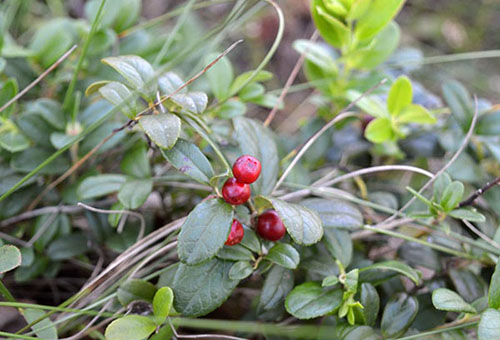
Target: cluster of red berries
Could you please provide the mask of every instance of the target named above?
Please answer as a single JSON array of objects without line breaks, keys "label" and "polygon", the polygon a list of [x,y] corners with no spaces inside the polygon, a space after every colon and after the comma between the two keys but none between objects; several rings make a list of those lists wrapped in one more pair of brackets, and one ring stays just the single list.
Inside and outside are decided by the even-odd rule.
[{"label": "cluster of red berries", "polygon": [[[251,191],[250,184],[257,180],[261,171],[261,165],[260,161],[253,157],[248,155],[243,155],[236,160],[232,169],[234,177],[227,180],[222,187],[222,196],[227,203],[234,205],[240,205],[246,203],[249,199],[251,195]],[[268,210],[257,217],[257,223],[256,232],[263,238],[272,241],[276,241],[282,238],[286,231],[282,221],[275,210]],[[242,225],[238,220],[233,219],[230,233],[225,244],[231,246],[240,243],[244,236],[244,230]]]}]

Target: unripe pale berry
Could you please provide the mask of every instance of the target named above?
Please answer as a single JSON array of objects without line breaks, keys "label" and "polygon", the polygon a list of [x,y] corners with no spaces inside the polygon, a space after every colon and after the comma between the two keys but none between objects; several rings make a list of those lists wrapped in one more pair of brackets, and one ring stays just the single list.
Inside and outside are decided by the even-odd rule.
[{"label": "unripe pale berry", "polygon": [[232,246],[240,243],[242,240],[244,236],[244,230],[242,225],[237,219],[233,219],[233,220],[230,233],[225,243],[225,245],[230,246]]},{"label": "unripe pale berry", "polygon": [[261,172],[261,165],[260,161],[253,157],[249,155],[243,155],[238,158],[234,163],[232,168],[234,176],[239,182],[247,184],[251,184],[257,180]]},{"label": "unripe pale berry", "polygon": [[237,181],[236,178],[229,178],[224,184],[222,188],[222,195],[225,201],[230,204],[235,205],[240,205],[248,201],[251,195],[251,190],[249,185]]},{"label": "unripe pale berry", "polygon": [[281,219],[275,210],[268,210],[263,213],[257,218],[257,233],[263,238],[267,240],[273,241],[277,241],[281,239],[285,235],[286,231],[285,227]]}]

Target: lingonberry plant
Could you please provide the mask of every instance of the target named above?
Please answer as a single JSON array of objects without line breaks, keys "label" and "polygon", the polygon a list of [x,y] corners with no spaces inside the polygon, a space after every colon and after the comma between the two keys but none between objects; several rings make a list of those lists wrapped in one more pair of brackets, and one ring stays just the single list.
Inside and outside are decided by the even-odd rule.
[{"label": "lingonberry plant", "polygon": [[[0,331],[0,338],[23,339],[94,338],[112,340],[203,338],[392,339],[500,339],[500,189],[496,186],[500,181],[500,116],[497,105],[473,97],[460,82],[442,77],[442,96],[431,93],[423,84],[436,88],[436,83],[416,81],[429,62],[418,50],[399,47],[401,30],[395,19],[404,6],[405,0],[311,0],[305,16],[318,31],[305,40],[303,28],[294,44],[298,60],[281,89],[282,72],[290,55],[289,38],[283,40],[285,11],[303,7],[273,0],[200,1],[144,2],[139,0],[41,1],[4,1],[0,7],[0,274]],[[18,308],[19,328],[4,325],[4,307]],[[165,13],[149,20],[148,6],[167,9]],[[302,69],[306,83],[292,85]],[[261,43],[275,34],[264,53]],[[194,329],[211,334],[184,334]]]}]

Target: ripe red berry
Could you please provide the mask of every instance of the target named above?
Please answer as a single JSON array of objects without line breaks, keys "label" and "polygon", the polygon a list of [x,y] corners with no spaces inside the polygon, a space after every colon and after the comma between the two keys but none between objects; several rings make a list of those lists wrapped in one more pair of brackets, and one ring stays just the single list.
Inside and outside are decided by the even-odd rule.
[{"label": "ripe red berry", "polygon": [[241,183],[236,180],[236,178],[229,178],[224,184],[222,188],[222,195],[225,201],[230,204],[235,205],[239,205],[247,202],[251,195],[251,190],[248,184]]},{"label": "ripe red berry", "polygon": [[257,180],[260,174],[261,170],[261,165],[260,161],[253,157],[248,155],[241,156],[234,162],[232,170],[235,177],[239,182],[247,184],[251,184]]},{"label": "ripe red berry", "polygon": [[233,220],[230,233],[225,243],[225,245],[230,246],[232,246],[240,243],[242,240],[244,236],[244,230],[242,225],[238,220],[234,219]]},{"label": "ripe red berry", "polygon": [[258,216],[257,223],[257,233],[263,238],[272,241],[277,241],[281,239],[285,234],[286,230],[284,225],[281,219],[275,210],[268,210]]}]

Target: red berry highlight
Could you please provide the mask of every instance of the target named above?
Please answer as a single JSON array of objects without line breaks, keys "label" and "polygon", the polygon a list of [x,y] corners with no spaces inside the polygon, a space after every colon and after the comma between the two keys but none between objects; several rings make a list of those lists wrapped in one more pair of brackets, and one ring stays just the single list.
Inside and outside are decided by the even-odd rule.
[{"label": "red berry highlight", "polygon": [[222,188],[222,195],[225,201],[230,204],[235,205],[240,205],[248,201],[251,195],[251,190],[249,185],[237,181],[236,178],[229,178],[224,184]]},{"label": "red berry highlight", "polygon": [[281,219],[275,210],[267,210],[258,217],[257,222],[257,233],[263,238],[267,240],[273,241],[277,241],[281,239],[285,235],[286,231],[285,227]]},{"label": "red berry highlight", "polygon": [[237,219],[233,219],[233,220],[230,233],[225,243],[225,245],[230,246],[232,246],[240,243],[242,240],[244,236],[244,230],[242,225]]},{"label": "red berry highlight", "polygon": [[239,182],[247,184],[251,184],[257,180],[261,172],[261,164],[259,160],[249,155],[243,155],[238,158],[234,163],[232,168],[234,176]]}]

